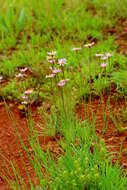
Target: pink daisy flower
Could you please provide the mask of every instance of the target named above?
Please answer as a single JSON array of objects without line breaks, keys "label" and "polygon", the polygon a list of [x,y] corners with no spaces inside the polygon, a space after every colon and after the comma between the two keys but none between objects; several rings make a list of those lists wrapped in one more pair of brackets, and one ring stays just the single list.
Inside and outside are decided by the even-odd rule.
[{"label": "pink daisy flower", "polygon": [[64,80],[60,80],[57,85],[60,87],[61,87],[65,86],[66,82],[70,80],[68,79],[62,79]]},{"label": "pink daisy flower", "polygon": [[55,75],[53,72],[52,74],[46,75],[46,79],[49,78],[53,78]]},{"label": "pink daisy flower", "polygon": [[54,75],[55,74],[62,72],[61,71],[61,69],[54,68],[52,71]]},{"label": "pink daisy flower", "polygon": [[24,94],[27,95],[32,94],[33,90],[31,89],[29,89],[25,91]]},{"label": "pink daisy flower", "polygon": [[58,64],[61,66],[64,66],[66,64],[66,60],[67,59],[63,58],[58,60]]},{"label": "pink daisy flower", "polygon": [[100,66],[100,67],[105,68],[106,68],[107,64],[108,63],[102,63]]}]

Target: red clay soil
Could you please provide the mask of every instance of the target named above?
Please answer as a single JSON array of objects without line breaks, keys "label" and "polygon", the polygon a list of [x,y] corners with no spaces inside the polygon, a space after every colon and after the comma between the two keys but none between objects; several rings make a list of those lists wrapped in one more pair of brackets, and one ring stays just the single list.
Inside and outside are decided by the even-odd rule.
[{"label": "red clay soil", "polygon": [[[13,179],[14,175],[9,164],[4,157],[6,157],[10,162],[10,160],[15,164],[13,165],[17,165],[21,175],[24,181],[27,185],[27,189],[29,189],[29,186],[28,177],[25,170],[25,167],[21,158],[22,155],[24,162],[33,182],[35,181],[35,174],[32,166],[25,152],[22,147],[18,138],[15,131],[13,123],[9,118],[7,111],[5,108],[3,101],[1,104],[0,102],[0,190],[10,190],[10,189],[2,177],[5,173],[6,176],[8,168],[11,173]],[[10,111],[13,113],[14,119],[14,123],[17,123],[18,131],[20,134],[22,139],[29,149],[29,152],[32,156],[32,150],[29,145],[28,140],[29,128],[27,124],[26,118],[21,116],[21,114],[17,107],[17,106],[10,102],[9,107]],[[43,150],[46,150],[48,145],[50,152],[52,152],[55,156],[58,152],[59,146],[56,142],[56,139],[52,137],[42,137],[41,139],[40,137],[41,146]],[[36,109],[34,107],[32,110],[33,116],[34,122],[35,120],[36,126],[40,122],[39,118],[36,113]]]},{"label": "red clay soil", "polygon": [[115,41],[118,47],[117,49],[119,53],[120,52],[126,55],[127,55],[127,19],[120,19],[120,21],[119,19],[113,28],[105,28],[104,30],[104,34],[106,37],[108,32],[109,34],[114,36],[115,37]]},{"label": "red clay soil", "polygon": [[127,55],[127,20],[126,19],[124,20],[120,20],[117,25],[116,28],[116,40],[115,38],[116,43],[118,46],[119,53],[121,51],[123,54]]},{"label": "red clay soil", "polygon": [[[113,114],[121,110],[122,110],[123,106],[125,108],[126,105],[124,100],[119,100],[118,102],[110,101],[110,107],[109,109],[108,102],[108,97],[104,96],[103,98],[103,102],[100,98],[93,98],[91,104],[90,103],[80,104],[77,107],[77,111],[78,117],[82,120],[90,118],[91,124],[93,123],[93,117],[95,120],[95,127],[96,133],[99,138],[104,138],[106,144],[107,150],[113,157],[113,161],[114,163],[117,159],[118,161],[118,156],[120,152],[120,148],[121,150],[120,163],[124,168],[127,168],[127,131],[125,131],[120,134],[118,132],[114,125],[114,124],[110,117],[110,114],[115,115]],[[105,128],[106,126],[106,129],[104,135],[102,135],[102,133]],[[106,117],[104,122],[104,113]],[[121,144],[122,142],[122,146],[121,148]],[[123,127],[125,124],[124,122]]]}]

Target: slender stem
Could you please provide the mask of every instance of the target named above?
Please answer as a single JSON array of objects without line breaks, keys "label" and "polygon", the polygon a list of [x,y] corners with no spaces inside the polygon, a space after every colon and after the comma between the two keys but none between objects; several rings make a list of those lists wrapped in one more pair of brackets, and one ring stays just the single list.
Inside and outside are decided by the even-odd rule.
[{"label": "slender stem", "polygon": [[63,65],[62,68],[63,78],[65,79],[64,69]]},{"label": "slender stem", "polygon": [[53,82],[51,78],[51,94],[55,95],[54,94],[53,87]]},{"label": "slender stem", "polygon": [[61,88],[60,92],[61,90],[61,93],[62,101],[64,113],[66,117],[66,113],[64,100],[64,95],[63,88]]},{"label": "slender stem", "polygon": [[92,55],[91,46],[89,49],[89,75],[91,78],[91,67]]}]

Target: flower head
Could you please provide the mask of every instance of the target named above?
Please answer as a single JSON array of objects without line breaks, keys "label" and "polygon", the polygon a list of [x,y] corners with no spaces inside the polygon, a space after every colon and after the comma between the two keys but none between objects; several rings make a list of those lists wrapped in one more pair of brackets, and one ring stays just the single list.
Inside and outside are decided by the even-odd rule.
[{"label": "flower head", "polygon": [[84,47],[86,47],[90,48],[95,45],[95,42],[93,42],[91,43],[85,44]]},{"label": "flower head", "polygon": [[56,61],[53,59],[48,60],[49,63],[54,63]]},{"label": "flower head", "polygon": [[52,71],[53,74],[56,74],[61,72],[61,69],[54,68]]},{"label": "flower head", "polygon": [[58,60],[58,64],[61,66],[64,66],[66,64],[66,60],[67,59],[63,58]]},{"label": "flower head", "polygon": [[74,47],[73,46],[72,51],[79,51],[83,49],[80,47]]},{"label": "flower head", "polygon": [[25,73],[28,69],[26,66],[25,68],[21,68],[20,71],[21,73]]},{"label": "flower head", "polygon": [[103,57],[105,55],[103,54],[95,54],[95,57]]},{"label": "flower head", "polygon": [[107,55],[103,55],[105,56],[101,57],[101,60],[107,60],[108,59]]},{"label": "flower head", "polygon": [[105,68],[107,65],[107,63],[102,63],[100,66],[100,67]]},{"label": "flower head", "polygon": [[56,55],[56,51],[50,51],[52,52],[47,52],[47,55],[51,56],[55,56]]},{"label": "flower head", "polygon": [[54,63],[55,61],[52,56],[47,56],[47,61],[50,63]]},{"label": "flower head", "polygon": [[23,94],[22,99],[27,100],[28,98],[28,96],[24,95]]},{"label": "flower head", "polygon": [[101,58],[101,60],[106,60],[110,58],[110,57],[114,55],[112,54],[108,52],[109,53],[104,54]]},{"label": "flower head", "polygon": [[66,83],[66,82],[70,80],[68,79],[62,79],[64,80],[60,80],[57,85],[60,87],[63,87]]},{"label": "flower head", "polygon": [[53,72],[52,74],[46,75],[46,79],[49,78],[53,78],[55,75]]},{"label": "flower head", "polygon": [[15,75],[17,79],[18,78],[23,78],[24,76],[24,74],[20,73],[19,73]]},{"label": "flower head", "polygon": [[108,53],[105,54],[105,56],[107,56],[109,58],[113,56],[113,54],[108,52]]},{"label": "flower head", "polygon": [[21,104],[23,105],[27,105],[29,103],[26,101],[22,101]]},{"label": "flower head", "polygon": [[27,95],[32,94],[33,93],[33,89],[29,89],[25,91],[24,94]]}]

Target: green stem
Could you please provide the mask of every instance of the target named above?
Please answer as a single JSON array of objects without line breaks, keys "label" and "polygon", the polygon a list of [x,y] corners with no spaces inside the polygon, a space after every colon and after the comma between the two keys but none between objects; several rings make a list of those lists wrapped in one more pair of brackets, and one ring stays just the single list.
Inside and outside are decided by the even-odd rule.
[{"label": "green stem", "polygon": [[62,67],[63,78],[65,79],[64,67]]},{"label": "green stem", "polygon": [[64,100],[64,95],[63,88],[60,90],[61,92],[62,101],[64,114],[66,117],[66,113]]},{"label": "green stem", "polygon": [[92,55],[91,46],[89,49],[89,75],[91,78],[91,67]]}]

